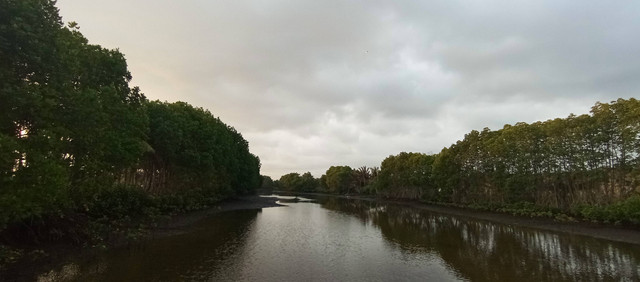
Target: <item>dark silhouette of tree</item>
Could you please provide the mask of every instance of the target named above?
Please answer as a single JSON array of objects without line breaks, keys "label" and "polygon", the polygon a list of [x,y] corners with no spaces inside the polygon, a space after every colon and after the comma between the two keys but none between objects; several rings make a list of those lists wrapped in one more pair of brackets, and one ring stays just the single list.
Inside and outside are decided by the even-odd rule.
[{"label": "dark silhouette of tree", "polygon": [[[249,152],[247,142],[238,131],[222,122],[207,111],[182,102],[172,103],[148,102],[138,88],[128,86],[131,78],[124,55],[117,50],[110,50],[91,44],[80,32],[76,22],[64,27],[54,1],[42,0],[24,0],[20,1],[0,1],[0,124],[0,231],[9,223],[38,219],[53,214],[63,214],[71,210],[87,210],[87,202],[97,202],[98,195],[121,186],[156,194],[202,190],[213,199],[254,191],[260,184],[260,160]],[[137,197],[138,192],[118,192],[116,197]]]}]

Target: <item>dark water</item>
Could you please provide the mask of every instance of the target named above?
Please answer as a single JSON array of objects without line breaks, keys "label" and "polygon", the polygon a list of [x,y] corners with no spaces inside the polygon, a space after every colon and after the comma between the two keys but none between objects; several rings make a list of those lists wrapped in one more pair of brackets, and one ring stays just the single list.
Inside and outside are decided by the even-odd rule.
[{"label": "dark water", "polygon": [[511,226],[434,213],[406,207],[363,201],[332,198],[318,198],[316,203],[287,203],[288,207],[226,212],[200,222],[194,232],[152,240],[134,248],[125,248],[108,251],[94,259],[79,261],[71,260],[63,266],[38,275],[36,281],[68,280],[75,281],[460,281],[640,281],[640,246],[585,237]]}]

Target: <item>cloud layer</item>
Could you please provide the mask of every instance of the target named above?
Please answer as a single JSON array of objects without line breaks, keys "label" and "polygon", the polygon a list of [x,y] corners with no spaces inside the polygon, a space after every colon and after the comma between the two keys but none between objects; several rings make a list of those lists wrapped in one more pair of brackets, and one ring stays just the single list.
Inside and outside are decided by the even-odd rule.
[{"label": "cloud layer", "polygon": [[595,102],[632,97],[640,91],[640,9],[640,5],[627,2],[584,1],[573,3],[554,1],[383,1],[109,1],[59,0],[58,4],[65,21],[77,21],[89,41],[110,48],[119,48],[126,56],[135,81],[149,98],[172,101],[181,100],[206,108],[242,133],[263,163],[262,173],[277,178],[284,173],[310,171],[318,178],[330,165],[377,166],[386,156],[404,151],[435,153],[459,139],[472,129],[501,128],[505,123],[529,122],[587,112]]}]

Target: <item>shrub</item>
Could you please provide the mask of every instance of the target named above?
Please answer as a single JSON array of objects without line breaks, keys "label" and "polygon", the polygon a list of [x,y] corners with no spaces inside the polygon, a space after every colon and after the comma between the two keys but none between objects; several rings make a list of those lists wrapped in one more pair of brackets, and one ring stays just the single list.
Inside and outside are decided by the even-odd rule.
[{"label": "shrub", "polygon": [[132,216],[139,216],[148,214],[150,209],[154,209],[156,205],[153,198],[141,190],[136,188],[120,185],[111,188],[103,189],[94,194],[89,202],[84,207],[84,212],[94,218],[104,218],[117,219],[128,218]]},{"label": "shrub", "polygon": [[635,195],[623,201],[613,204],[605,206],[593,206],[585,205],[578,207],[575,213],[588,220],[604,222],[618,222],[634,224],[640,224],[640,195]]}]

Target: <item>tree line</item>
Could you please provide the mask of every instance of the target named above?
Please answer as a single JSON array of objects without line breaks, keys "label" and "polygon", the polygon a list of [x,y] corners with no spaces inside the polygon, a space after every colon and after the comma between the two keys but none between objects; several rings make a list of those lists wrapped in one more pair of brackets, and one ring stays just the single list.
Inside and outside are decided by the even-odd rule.
[{"label": "tree line", "polygon": [[171,103],[148,100],[137,87],[129,86],[131,77],[123,54],[88,42],[75,22],[64,26],[53,0],[1,0],[0,5],[0,208],[0,232],[9,225],[70,213],[99,214],[121,210],[120,216],[130,215],[131,197],[138,198],[137,206],[141,208],[170,209],[210,203],[233,195],[251,192],[260,185],[260,159],[249,152],[248,142],[232,127],[222,122],[208,111],[182,102]]},{"label": "tree line", "polygon": [[273,182],[273,188],[291,191],[312,191],[345,194],[361,193],[393,198],[415,199],[432,202],[497,209],[529,209],[533,212],[562,212],[595,220],[640,222],[640,101],[630,98],[613,101],[609,103],[596,103],[591,109],[590,114],[576,115],[528,124],[523,122],[505,126],[498,130],[484,129],[480,131],[474,130],[465,135],[463,139],[433,155],[403,152],[382,161],[380,168],[367,168],[353,169],[347,166],[332,166],[318,179],[314,179],[308,172],[304,178],[295,173],[288,174]]}]

